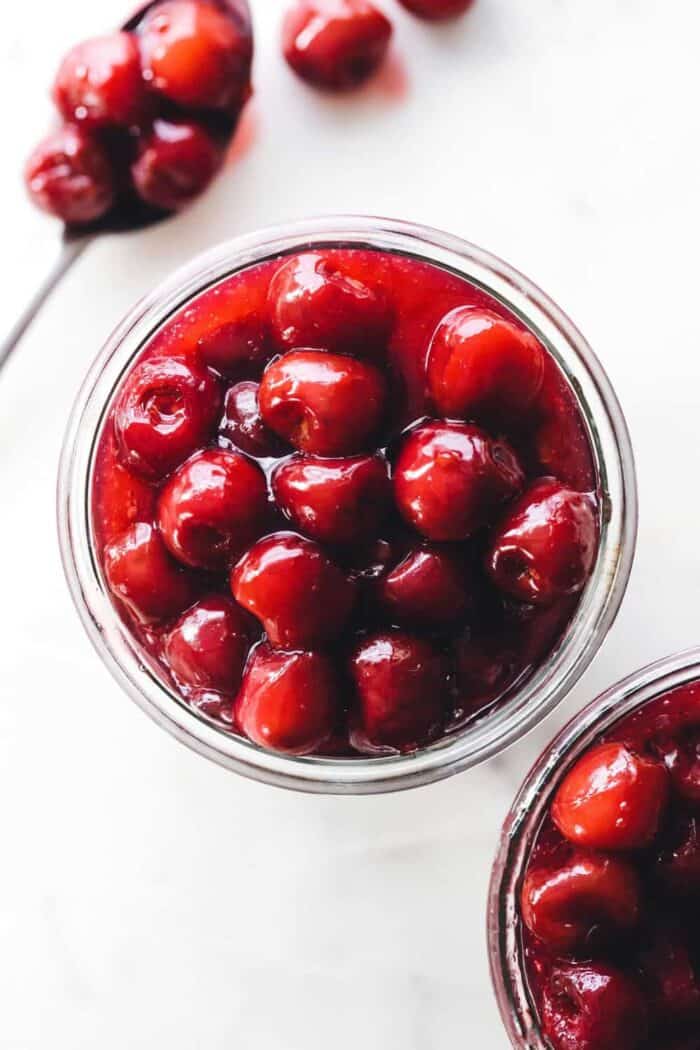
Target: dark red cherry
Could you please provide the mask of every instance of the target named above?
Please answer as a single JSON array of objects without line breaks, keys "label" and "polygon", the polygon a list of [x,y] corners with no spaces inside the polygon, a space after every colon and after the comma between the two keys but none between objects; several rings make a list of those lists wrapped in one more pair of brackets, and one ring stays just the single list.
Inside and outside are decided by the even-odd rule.
[{"label": "dark red cherry", "polygon": [[205,450],[192,456],[174,473],[161,492],[158,507],[158,522],[164,541],[171,552],[179,561],[191,567],[214,570],[226,568],[263,531],[267,514],[267,489],[264,475],[257,465],[239,453],[222,450]]},{"label": "dark red cherry", "polygon": [[640,902],[639,882],[634,867],[620,860],[591,853],[577,853],[563,866],[552,869],[548,867],[530,869],[526,875],[521,896],[522,918],[528,929],[549,947],[559,953],[569,953],[589,947],[591,937],[608,939],[636,926],[639,918]]},{"label": "dark red cherry", "polygon": [[227,378],[236,379],[251,375],[259,375],[265,365],[271,356],[267,326],[264,320],[254,311],[247,312],[241,311],[240,316],[224,321],[203,334],[198,341],[198,353],[201,361]]},{"label": "dark red cherry", "polygon": [[239,686],[251,641],[251,623],[246,615],[234,601],[226,596],[211,595],[201,599],[183,614],[165,637],[163,651],[169,666],[177,678],[187,686],[214,690],[226,694],[235,693]]},{"label": "dark red cherry", "polygon": [[417,626],[444,625],[463,618],[472,607],[474,596],[474,581],[465,560],[454,551],[430,545],[424,545],[410,550],[402,560],[380,581],[377,591],[378,598],[388,613],[397,623]]},{"label": "dark red cherry", "polygon": [[351,658],[350,671],[355,690],[355,701],[351,716],[351,744],[360,751],[371,752],[389,749],[403,751],[412,749],[431,740],[441,730],[446,717],[449,701],[448,675],[446,662],[440,651],[427,640],[402,631],[392,630],[369,635],[361,640]]},{"label": "dark red cherry", "polygon": [[350,615],[354,601],[354,590],[351,583],[315,542],[291,533],[276,533],[259,540],[239,561],[231,574],[231,586],[235,599],[261,622],[273,646],[285,648],[313,648],[338,636],[342,631]]},{"label": "dark red cherry", "polygon": [[267,426],[301,451],[324,456],[341,456],[354,454],[364,450],[379,428],[384,410],[386,391],[383,375],[373,366],[349,357],[313,350],[298,350],[289,352],[271,363],[265,371],[260,385],[259,400],[261,415]]},{"label": "dark red cherry", "polygon": [[330,4],[325,0],[299,0],[287,14],[283,23],[282,42],[284,58],[296,74],[310,85],[333,90],[344,90],[353,88],[364,82],[378,67],[386,54],[392,33],[392,25],[383,13],[367,0],[335,0]]},{"label": "dark red cherry", "polygon": [[301,755],[317,751],[332,735],[340,705],[340,688],[333,664],[326,655],[316,652],[303,651],[291,652],[278,651],[263,643],[255,649],[249,661],[235,707],[236,721],[245,735],[258,745],[288,754]]},{"label": "dark red cherry", "polygon": [[149,133],[140,140],[138,155],[131,169],[133,184],[140,198],[154,207],[166,211],[175,211],[185,206],[205,190],[221,165],[222,151],[211,136],[202,126],[192,122],[156,119]]},{"label": "dark red cherry", "polygon": [[135,617],[143,623],[153,623],[169,619],[179,614],[194,600],[195,594],[191,579],[171,558],[158,532],[152,525],[142,522],[134,525],[105,547],[103,558],[105,577],[112,593],[118,597]]},{"label": "dark red cherry", "polygon": [[371,287],[351,273],[347,265],[341,267],[320,253],[306,253],[293,256],[278,269],[270,285],[268,297],[274,337],[281,348],[311,347],[359,357],[376,356],[385,350],[391,326],[391,312],[385,293],[378,287]]},{"label": "dark red cherry", "polygon": [[604,963],[557,963],[544,985],[541,1015],[543,1031],[554,1050],[639,1050],[645,1043],[648,1032],[648,1008],[641,989],[629,976]]},{"label": "dark red cherry", "polygon": [[656,836],[668,801],[669,779],[667,771],[660,762],[634,753],[619,742],[597,745],[582,756],[567,775],[557,792],[551,810],[552,818],[564,837],[575,844],[602,850],[619,850],[636,849],[648,846]]},{"label": "dark red cherry", "polygon": [[118,32],[89,40],[74,47],[64,58],[54,82],[53,99],[65,119],[93,127],[103,127],[107,125],[128,126],[138,123],[143,117],[146,110],[146,90],[141,71],[139,51],[135,38],[128,32]]},{"label": "dark red cherry", "polygon": [[73,125],[66,125],[45,138],[30,156],[25,169],[25,181],[30,197],[39,208],[69,224],[86,224],[101,218],[112,206],[114,199],[114,182],[109,158],[103,147],[83,129]]},{"label": "dark red cherry", "polygon": [[150,9],[140,27],[140,42],[144,76],[150,88],[176,104],[189,109],[217,109],[234,110],[243,104],[250,92],[249,70],[252,51],[250,38],[241,32],[233,19],[213,3],[202,0],[166,0]]},{"label": "dark red cherry", "polygon": [[273,473],[272,486],[277,504],[297,529],[320,542],[343,545],[367,542],[376,534],[390,508],[392,492],[386,461],[381,455],[336,459],[297,455],[282,463]]},{"label": "dark red cherry", "polygon": [[473,0],[398,0],[404,7],[417,16],[430,21],[436,21],[454,18],[466,12],[473,5]]},{"label": "dark red cherry", "polygon": [[435,422],[421,426],[407,437],[400,451],[394,470],[394,486],[397,505],[405,520],[429,539],[441,541],[466,539],[493,518],[503,504],[514,497],[523,488],[524,476],[514,452],[505,442],[495,440],[473,424]]},{"label": "dark red cherry", "polygon": [[219,425],[219,437],[221,443],[230,443],[250,455],[260,458],[279,456],[284,450],[284,445],[276,435],[265,426],[259,411],[258,396],[259,384],[252,381],[242,381],[229,388],[225,396],[223,416]]},{"label": "dark red cherry", "polygon": [[158,479],[169,473],[193,452],[207,442],[218,418],[220,406],[220,391],[216,379],[208,370],[175,358],[155,357],[137,366],[127,379],[115,406],[114,415],[115,433],[123,461],[130,469],[145,477]]},{"label": "dark red cherry", "polygon": [[542,386],[544,372],[545,352],[535,337],[529,332],[489,311],[459,306],[446,315],[436,329],[432,339],[428,361],[428,380],[434,402],[441,416],[471,419],[508,426],[522,419],[532,407]]},{"label": "dark red cherry", "polygon": [[492,535],[487,561],[487,569],[495,585],[505,592],[522,601],[545,604],[581,590],[590,576],[596,558],[598,535],[595,506],[590,495],[569,489],[553,478],[544,478],[532,484],[509,511]]}]

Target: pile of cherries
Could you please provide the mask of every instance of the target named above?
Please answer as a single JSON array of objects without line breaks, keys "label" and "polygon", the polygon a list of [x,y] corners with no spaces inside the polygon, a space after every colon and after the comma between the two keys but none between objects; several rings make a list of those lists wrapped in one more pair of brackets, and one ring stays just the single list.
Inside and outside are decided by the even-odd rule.
[{"label": "pile of cherries", "polygon": [[184,697],[200,711],[266,747],[292,754],[376,754],[408,751],[429,743],[501,698],[544,658],[563,632],[597,556],[596,496],[542,472],[542,458],[560,459],[563,471],[590,479],[590,460],[577,409],[552,358],[532,334],[466,282],[428,264],[372,251],[310,251],[248,269],[201,296],[163,329],[125,379],[101,441],[94,499],[95,524],[106,580],[129,620]]},{"label": "pile of cherries", "polygon": [[[251,93],[252,29],[246,0],[161,0],[148,6],[129,29],[82,42],[64,57],[53,84],[53,99],[64,123],[41,142],[26,164],[25,181],[35,205],[72,226],[84,227],[107,220],[114,226],[135,227],[186,205],[205,190],[220,167],[244,105]],[[285,17],[282,34],[283,53],[290,67],[306,82],[323,89],[344,90],[356,87],[374,73],[386,55],[392,33],[391,21],[368,0],[299,0]],[[454,17],[469,8],[472,0],[401,0],[405,7],[422,18],[437,20]]]},{"label": "pile of cherries", "polygon": [[204,190],[222,164],[225,148],[249,94],[253,44],[246,0],[164,0],[149,7],[131,31],[117,32],[79,44],[63,58],[53,86],[53,100],[65,123],[39,145],[27,163],[25,178],[31,197],[39,207],[71,225],[89,225],[110,215],[126,224],[135,224],[151,211],[168,212],[181,208]]},{"label": "pile of cherries", "polygon": [[700,1026],[700,806],[700,682],[666,693],[624,720],[577,761],[562,782],[533,851],[522,889],[522,913],[528,969],[544,1033],[557,1050],[698,1050]]}]

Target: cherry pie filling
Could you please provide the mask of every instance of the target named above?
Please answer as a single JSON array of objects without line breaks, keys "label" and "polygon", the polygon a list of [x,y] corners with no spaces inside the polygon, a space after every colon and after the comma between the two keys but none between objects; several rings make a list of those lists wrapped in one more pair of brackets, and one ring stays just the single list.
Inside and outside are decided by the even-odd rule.
[{"label": "cherry pie filling", "polygon": [[104,578],[121,615],[181,698],[224,731],[244,735],[260,746],[294,755],[369,756],[411,752],[461,728],[507,700],[560,642],[595,564],[598,545],[599,509],[592,455],[582,414],[563,373],[543,344],[499,302],[461,277],[415,258],[366,249],[323,249],[266,261],[237,273],[194,298],[151,339],[121,384],[100,437],[94,475],[92,528]]},{"label": "cherry pie filling", "polygon": [[527,974],[544,1035],[555,1050],[695,1050],[700,1044],[700,837],[700,683],[694,683],[663,694],[621,721],[579,759],[562,780],[531,854],[522,887],[521,908]]}]

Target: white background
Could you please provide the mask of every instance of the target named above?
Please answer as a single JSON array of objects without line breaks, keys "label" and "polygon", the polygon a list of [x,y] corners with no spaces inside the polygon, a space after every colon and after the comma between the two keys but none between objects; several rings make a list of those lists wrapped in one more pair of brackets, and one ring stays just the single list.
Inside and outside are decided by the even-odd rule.
[{"label": "white background", "polygon": [[[564,717],[616,679],[651,659],[697,642],[700,565],[698,245],[700,14],[691,0],[480,0],[464,21],[439,31],[422,25],[385,0],[396,23],[395,59],[376,84],[350,100],[328,101],[297,83],[280,60],[277,38],[283,0],[253,0],[257,32],[256,91],[239,160],[190,211],[156,229],[93,244],[39,318],[0,381],[0,1046],[5,1050],[225,1050],[452,1050],[463,1045],[492,1050],[506,1046],[490,991],[483,934],[486,883],[500,823],[525,769]],[[544,287],[576,320],[603,359],[626,410],[638,459],[641,511],[638,556],[622,614],[594,664],[557,716],[505,756],[476,772],[404,795],[358,799],[304,797],[246,782],[198,758],[157,729],[119,692],[89,646],[70,604],[60,567],[54,526],[54,479],[62,431],[76,387],[107,333],[136,298],[193,254],[228,236],[286,219],[339,211],[367,212],[419,220],[463,235],[505,257]],[[37,282],[49,260],[57,229],[25,204],[19,173],[24,156],[50,117],[45,92],[62,48],[121,21],[127,0],[7,0],[0,37],[2,326],[9,326],[26,282]]]}]

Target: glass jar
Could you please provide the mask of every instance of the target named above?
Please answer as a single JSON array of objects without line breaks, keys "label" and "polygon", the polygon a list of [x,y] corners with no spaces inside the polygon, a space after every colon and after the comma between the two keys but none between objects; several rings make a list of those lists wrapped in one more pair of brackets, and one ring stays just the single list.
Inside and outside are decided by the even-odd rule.
[{"label": "glass jar", "polygon": [[[61,460],[58,494],[58,521],[62,555],[69,586],[84,625],[99,654],[122,687],[157,722],[195,750],[237,772],[281,786],[319,792],[374,793],[417,786],[454,774],[490,757],[527,732],[565,696],[589,664],[614,620],[628,581],[636,539],[637,508],[634,460],[624,417],[607,376],[586,341],[562,311],[524,276],[488,253],[452,235],[400,221],[352,216],[309,220],[240,237],[218,247],[186,265],[136,305],[107,340],[82,385],[70,419]],[[396,757],[358,758],[289,757],[267,751],[216,726],[186,705],[159,675],[116,612],[105,585],[93,544],[90,508],[95,450],[116,391],[133,361],[161,325],[193,297],[244,267],[292,252],[323,247],[357,247],[407,255],[457,273],[502,302],[532,330],[553,355],[574,391],[591,443],[601,508],[601,536],[596,564],[568,629],[550,656],[504,704],[474,724],[415,753]]]},{"label": "glass jar", "polygon": [[700,648],[695,648],[650,664],[614,685],[574,717],[542,754],[524,782],[504,823],[489,890],[487,930],[491,973],[499,1009],[513,1047],[517,1050],[548,1050],[549,1045],[540,1033],[536,1007],[529,990],[524,960],[519,903],[523,881],[537,836],[557,791],[568,771],[590,746],[617,723],[650,701],[676,688],[700,679]]}]

